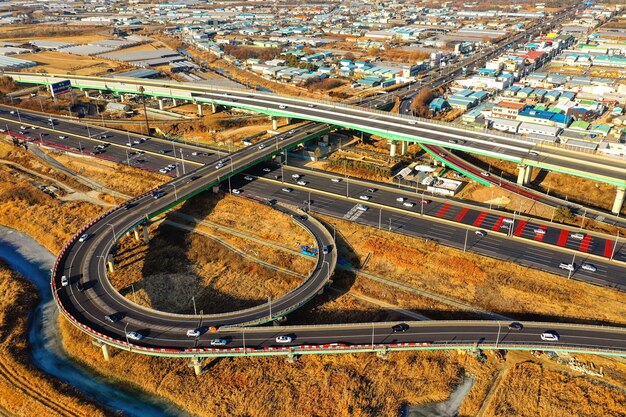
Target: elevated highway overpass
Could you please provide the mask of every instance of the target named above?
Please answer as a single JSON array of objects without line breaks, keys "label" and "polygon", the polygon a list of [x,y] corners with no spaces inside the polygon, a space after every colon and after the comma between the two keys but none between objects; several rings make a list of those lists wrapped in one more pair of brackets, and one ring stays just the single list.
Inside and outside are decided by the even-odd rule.
[{"label": "elevated highway overpass", "polygon": [[[70,80],[74,88],[105,90],[126,94],[133,94],[180,99],[196,103],[202,109],[202,104],[219,105],[245,109],[275,117],[295,118],[320,122],[370,133],[390,140],[394,149],[397,141],[404,147],[409,143],[414,142],[477,154],[517,163],[524,172],[522,178],[531,177],[526,172],[533,167],[568,174],[610,184],[616,186],[616,194],[614,208],[622,206],[626,189],[626,160],[610,158],[588,153],[566,151],[554,146],[541,145],[523,137],[488,131],[471,131],[461,127],[412,117],[338,103],[311,100],[246,90],[220,89],[212,87],[182,84],[177,82],[79,76],[59,76],[23,73],[5,72],[19,82],[47,85],[65,79]],[[479,176],[468,173],[472,179],[487,186],[493,185]]]}]

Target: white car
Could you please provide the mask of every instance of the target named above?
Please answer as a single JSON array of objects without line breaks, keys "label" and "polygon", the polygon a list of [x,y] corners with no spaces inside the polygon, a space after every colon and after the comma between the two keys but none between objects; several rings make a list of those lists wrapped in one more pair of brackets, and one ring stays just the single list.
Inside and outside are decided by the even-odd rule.
[{"label": "white car", "polygon": [[288,107],[285,105],[279,105],[279,108],[281,109],[285,109]]},{"label": "white car", "polygon": [[241,190],[237,189],[233,189],[232,192],[233,194],[237,195],[241,194]]},{"label": "white car", "polygon": [[585,238],[585,235],[582,233],[575,233],[570,236],[574,239],[581,240]]},{"label": "white car", "polygon": [[413,120],[409,120],[408,123],[411,125],[415,125],[416,123],[417,122]]},{"label": "white car", "polygon": [[266,167],[261,170],[264,172],[271,172],[271,169],[268,167]]},{"label": "white car", "polygon": [[189,337],[197,337],[201,335],[201,333],[200,329],[189,329],[188,331],[187,329],[186,335]]},{"label": "white car", "polygon": [[167,169],[163,168],[159,170],[159,172],[164,174],[169,172],[169,170]]},{"label": "white car", "polygon": [[546,231],[546,230],[539,228],[535,229],[534,228],[534,233],[537,234],[541,235],[545,235]]},{"label": "white car", "polygon": [[597,270],[597,268],[592,264],[587,263],[583,263],[581,266],[582,269],[588,271],[592,272],[596,272]]},{"label": "white car", "polygon": [[298,179],[302,176],[299,174],[292,174],[292,178],[294,179]]},{"label": "white car", "polygon": [[262,144],[258,146],[258,149],[263,149],[267,146],[264,144]]},{"label": "white car", "polygon": [[369,207],[362,204],[358,204],[356,207],[356,209],[364,212],[368,210],[369,208]]},{"label": "white car", "polygon": [[251,181],[255,179],[251,176],[248,175],[244,177],[245,180],[250,181]]},{"label": "white car", "polygon": [[365,195],[361,195],[359,198],[362,200],[369,201],[371,198],[371,196]]},{"label": "white car", "polygon": [[29,128],[23,125],[22,126],[21,124],[20,129],[25,130]]},{"label": "white car", "polygon": [[195,151],[190,154],[193,156],[198,156],[199,154],[199,152]]},{"label": "white car", "polygon": [[544,331],[540,336],[542,341],[558,341],[559,339],[559,337],[557,333],[553,331]]},{"label": "white car", "polygon": [[223,168],[224,164],[222,163],[220,163],[216,165],[215,169],[218,169]]},{"label": "white car", "polygon": [[138,145],[142,143],[140,140],[134,140],[132,143],[136,145]]},{"label": "white car", "polygon": [[61,278],[61,285],[64,287],[68,285],[69,285],[69,281],[67,277],[68,276],[63,275]]},{"label": "white car", "polygon": [[408,199],[403,197],[400,197],[396,198],[396,201],[399,202],[403,202],[407,200]]},{"label": "white car", "polygon": [[84,242],[85,241],[89,238],[89,234],[85,234],[81,235],[78,241],[80,242]]},{"label": "white car", "polygon": [[217,338],[219,339],[214,339],[210,341],[210,345],[213,346],[224,346],[228,344],[228,340],[224,339],[221,339]]},{"label": "white car", "polygon": [[509,218],[506,218],[502,220],[504,223],[513,224],[514,222],[514,220]]},{"label": "white car", "polygon": [[340,178],[332,178],[331,181],[337,183],[341,182],[343,180]]},{"label": "white car", "polygon": [[415,203],[407,201],[403,203],[403,206],[411,208],[414,207]]},{"label": "white car", "polygon": [[488,172],[482,171],[481,170],[480,175],[487,177],[491,176],[490,175]]},{"label": "white car", "polygon": [[174,164],[169,164],[168,163],[167,168],[173,169],[177,166]]},{"label": "white car", "polygon": [[303,186],[305,186],[309,183],[303,180],[299,180],[298,182],[297,180],[297,184]]},{"label": "white car", "polygon": [[133,340],[141,340],[143,337],[143,335],[137,332],[132,331],[126,333],[127,338]]},{"label": "white car", "polygon": [[275,339],[277,343],[289,343],[293,341],[292,337],[283,335],[276,337],[276,339]]},{"label": "white car", "polygon": [[128,142],[127,141],[126,146],[131,147],[133,146],[133,143],[132,142]]},{"label": "white car", "polygon": [[281,189],[283,190],[281,191],[288,193],[290,193],[294,190],[291,188],[285,187]]},{"label": "white car", "polygon": [[67,136],[61,135],[60,134],[59,139],[60,139],[64,140],[68,138]]},{"label": "white car", "polygon": [[486,232],[482,230],[477,230],[476,229],[475,234],[482,237],[486,236]]},{"label": "white car", "polygon": [[560,263],[559,268],[570,271],[574,271],[575,269],[575,264],[565,263]]}]

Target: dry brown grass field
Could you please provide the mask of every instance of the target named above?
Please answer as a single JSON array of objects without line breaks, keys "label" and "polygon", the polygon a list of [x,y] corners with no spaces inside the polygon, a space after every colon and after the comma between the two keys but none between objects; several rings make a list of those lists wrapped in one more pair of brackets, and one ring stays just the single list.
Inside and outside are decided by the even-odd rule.
[{"label": "dry brown grass field", "polygon": [[142,170],[117,163],[88,157],[82,157],[54,152],[49,154],[67,167],[79,174],[88,177],[97,181],[103,185],[111,189],[130,196],[138,195],[170,180],[171,178],[160,174]]},{"label": "dry brown grass field", "polygon": [[58,252],[65,243],[80,227],[91,219],[98,216],[104,209],[100,207],[77,201],[62,202],[48,195],[24,180],[16,178],[10,174],[6,167],[0,166],[0,224],[19,230],[29,235],[54,253]]},{"label": "dry brown grass field", "polygon": [[626,294],[614,290],[590,285],[575,281],[568,281],[562,277],[514,264],[476,255],[445,247],[435,243],[365,227],[351,222],[319,216],[326,221],[335,224],[338,232],[351,244],[351,251],[343,255],[358,266],[370,253],[370,258],[364,270],[396,280],[429,291],[457,299],[489,311],[515,316],[520,316],[559,321],[585,320],[622,323],[626,323]]},{"label": "dry brown grass field", "polygon": [[27,333],[28,313],[37,303],[36,290],[34,286],[9,269],[5,262],[0,259],[0,415],[13,417],[54,416],[70,417],[77,416],[96,416],[113,415],[89,403],[70,387],[52,378],[48,377],[30,363]]},{"label": "dry brown grass field", "polygon": [[153,232],[153,236],[147,246],[129,236],[121,242],[116,259],[117,268],[110,276],[111,281],[116,288],[126,294],[128,298],[141,304],[161,310],[179,313],[193,313],[193,295],[198,310],[208,314],[223,312],[252,307],[266,302],[268,296],[275,298],[294,288],[302,281],[301,277],[273,270],[246,259],[215,241],[195,233],[187,233],[168,225],[161,225]]},{"label": "dry brown grass field", "polygon": [[499,385],[494,394],[495,398],[486,411],[485,417],[506,417],[510,416],[529,417],[595,417],[599,416],[610,417],[620,417],[625,415],[626,405],[626,394],[623,387],[613,387],[586,377],[545,369],[541,364],[530,362],[521,362],[507,370],[503,380]]},{"label": "dry brown grass field", "polygon": [[[386,361],[373,354],[326,356],[303,356],[293,364],[287,364],[283,358],[235,358],[206,361],[205,374],[195,378],[185,361],[142,356],[116,350],[112,350],[112,361],[105,363],[101,358],[99,350],[93,347],[87,337],[67,322],[62,321],[60,326],[66,348],[73,357],[107,376],[114,378],[124,375],[125,380],[150,392],[161,395],[198,416],[212,416],[221,415],[259,417],[305,416],[396,417],[402,403],[419,404],[445,400],[453,388],[465,374],[469,373],[488,380],[493,371],[493,363],[480,364],[473,356],[442,352],[392,353]],[[480,389],[476,390],[475,398],[480,402]]]},{"label": "dry brown grass field", "polygon": [[37,72],[45,71],[52,74],[96,75],[106,72],[110,68],[116,71],[123,69],[128,68],[128,65],[120,62],[89,56],[80,56],[59,52],[48,51],[31,54],[21,54],[20,58],[36,62],[40,64],[30,70]]}]

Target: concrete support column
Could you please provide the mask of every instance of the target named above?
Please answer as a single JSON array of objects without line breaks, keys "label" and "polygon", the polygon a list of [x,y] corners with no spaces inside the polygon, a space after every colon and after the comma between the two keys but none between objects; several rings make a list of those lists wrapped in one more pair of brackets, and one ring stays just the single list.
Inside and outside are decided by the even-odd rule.
[{"label": "concrete support column", "polygon": [[177,99],[175,98],[172,99],[173,103],[173,105],[175,108],[178,104],[177,103]]},{"label": "concrete support column", "polygon": [[198,116],[203,116],[203,111],[202,104],[200,103],[197,104],[198,112]]},{"label": "concrete support column", "polygon": [[135,240],[140,240],[139,232],[137,227],[136,227],[132,229],[134,233]]},{"label": "concrete support column", "polygon": [[285,119],[285,123],[288,125],[292,123],[292,118],[290,117],[286,117]]},{"label": "concrete support column", "polygon": [[517,182],[518,185],[525,185],[526,172],[527,170],[525,165],[518,165],[517,167],[518,171]]},{"label": "concrete support column", "polygon": [[159,110],[164,110],[164,100],[161,98],[158,99]]},{"label": "concrete support column", "polygon": [[401,141],[401,155],[403,156],[407,154],[408,143],[405,141]]},{"label": "concrete support column", "polygon": [[213,185],[212,190],[214,194],[218,194],[219,192],[219,186],[217,185],[215,186],[214,187]]},{"label": "concrete support column", "polygon": [[530,183],[532,178],[533,168],[532,166],[527,166],[525,171],[526,171],[524,179],[524,185],[526,185]]},{"label": "concrete support column", "polygon": [[278,121],[276,117],[273,117],[271,118],[272,122],[272,128],[273,130],[277,130],[278,128]]},{"label": "concrete support column", "polygon": [[150,239],[149,234],[148,227],[145,223],[142,228],[143,229],[144,243],[147,244],[149,243]]},{"label": "concrete support column", "polygon": [[613,214],[619,214],[623,206],[625,197],[626,190],[625,188],[617,187],[616,191],[616,195],[613,206],[611,210]]},{"label": "concrete support column", "polygon": [[109,345],[105,343],[102,343],[101,346],[102,351],[105,361],[109,361],[110,359]]},{"label": "concrete support column", "polygon": [[328,143],[329,141],[329,136],[328,134],[324,134],[322,138],[324,143]]},{"label": "concrete support column", "polygon": [[201,375],[202,373],[202,364],[201,359],[197,358],[193,358],[192,357],[190,367],[191,365],[194,369],[195,376],[196,375]]},{"label": "concrete support column", "polygon": [[89,92],[88,90],[84,90],[85,97],[90,97]]},{"label": "concrete support column", "polygon": [[114,264],[112,259],[110,258],[107,259],[107,264],[109,271],[109,273],[112,273],[114,270]]},{"label": "concrete support column", "polygon": [[391,157],[395,157],[396,155],[396,150],[397,146],[396,141],[390,141],[390,155]]},{"label": "concrete support column", "polygon": [[214,115],[217,111],[217,105],[214,103],[212,103],[211,106],[211,110]]}]

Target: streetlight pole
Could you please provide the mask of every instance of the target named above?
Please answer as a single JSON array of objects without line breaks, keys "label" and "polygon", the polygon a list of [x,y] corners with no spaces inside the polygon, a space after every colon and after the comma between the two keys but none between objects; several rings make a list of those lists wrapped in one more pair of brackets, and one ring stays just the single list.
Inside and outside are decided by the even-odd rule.
[{"label": "streetlight pole", "polygon": [[129,345],[130,345],[128,337],[127,326],[128,328],[129,323],[127,322],[124,328],[125,335],[126,339],[126,343]]},{"label": "streetlight pole", "polygon": [[619,230],[618,228],[616,236],[616,240],[615,240],[611,255],[610,260],[611,261],[613,260],[615,252],[617,247],[619,236]]},{"label": "streetlight pole", "polygon": [[464,244],[463,252],[466,252],[467,244],[469,229],[466,229],[465,239]]},{"label": "streetlight pole", "polygon": [[576,254],[574,254],[573,257],[571,265],[571,267],[568,271],[568,279],[570,279],[575,268],[575,262]]},{"label": "streetlight pole", "polygon": [[271,295],[268,295],[269,312],[269,318],[271,322],[272,316],[272,302]]},{"label": "streetlight pole", "polygon": [[183,149],[179,147],[181,159],[182,164],[183,174],[184,175],[186,174],[185,163],[183,152]]},{"label": "streetlight pole", "polygon": [[382,213],[382,208],[380,208],[379,213],[379,223],[378,228],[381,229]]},{"label": "streetlight pole", "polygon": [[374,350],[375,331],[375,325],[373,321],[372,324],[372,339],[371,343],[372,347],[372,350]]},{"label": "streetlight pole", "polygon": [[177,188],[175,184],[173,182],[172,185],[174,188],[175,198],[176,202],[178,200],[177,193]]},{"label": "streetlight pole", "polygon": [[126,150],[127,160],[127,165],[130,166],[130,164],[128,150]]},{"label": "streetlight pole", "polygon": [[498,327],[498,332],[496,342],[496,348],[498,348],[499,341],[501,330],[501,325],[500,321],[497,321]]},{"label": "streetlight pole", "polygon": [[197,315],[196,305],[195,300],[195,296],[196,295],[192,296],[192,299],[194,311],[194,315]]},{"label": "streetlight pole", "polygon": [[107,225],[112,227],[112,231],[114,240],[117,240],[116,237],[114,226],[113,224],[109,223]]},{"label": "streetlight pole", "polygon": [[150,134],[150,130],[146,106],[146,101],[144,91],[145,93],[145,89],[142,85],[141,87],[140,85],[139,90],[141,93],[142,97],[142,101],[144,113],[147,135],[148,137]]}]

